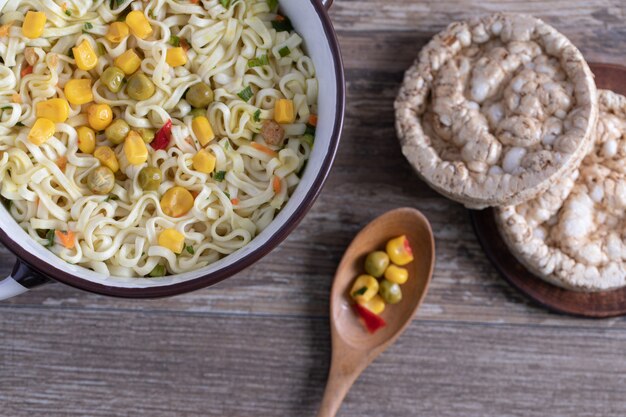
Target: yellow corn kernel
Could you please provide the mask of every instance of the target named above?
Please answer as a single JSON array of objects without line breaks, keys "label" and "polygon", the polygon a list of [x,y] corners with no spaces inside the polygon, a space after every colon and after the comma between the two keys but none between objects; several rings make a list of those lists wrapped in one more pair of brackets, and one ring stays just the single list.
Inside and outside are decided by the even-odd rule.
[{"label": "yellow corn kernel", "polygon": [[126,17],[126,22],[129,27],[132,34],[141,39],[145,39],[152,33],[152,29],[148,20],[143,12],[136,10],[130,12]]},{"label": "yellow corn kernel", "polygon": [[364,302],[359,302],[360,305],[366,308],[375,314],[380,315],[385,309],[385,303],[380,295],[377,294],[369,300]]},{"label": "yellow corn kernel", "polygon": [[38,118],[28,134],[28,140],[32,143],[36,145],[41,145],[54,135],[55,131],[55,126],[54,122],[48,119],[44,118]]},{"label": "yellow corn kernel", "polygon": [[171,228],[166,229],[159,234],[158,241],[159,245],[168,249],[177,254],[181,253],[184,247],[184,235],[176,230]]},{"label": "yellow corn kernel", "polygon": [[67,100],[59,98],[50,99],[36,103],[36,111],[37,117],[41,117],[46,118],[56,123],[60,123],[64,122],[68,119],[69,115],[70,108]]},{"label": "yellow corn kernel", "polygon": [[96,148],[94,152],[94,156],[100,161],[102,165],[107,167],[115,173],[119,170],[119,163],[114,151],[111,147],[107,146],[101,146]]},{"label": "yellow corn kernel", "polygon": [[22,27],[22,32],[25,37],[32,39],[38,38],[42,35],[47,18],[44,12],[28,11],[25,17]]},{"label": "yellow corn kernel", "polygon": [[214,171],[216,163],[216,157],[204,149],[202,149],[192,158],[193,168],[197,171],[208,174]]},{"label": "yellow corn kernel", "polygon": [[134,50],[132,49],[126,51],[114,60],[114,65],[119,68],[127,75],[133,74],[139,68],[141,64],[141,60]]},{"label": "yellow corn kernel", "polygon": [[113,116],[111,107],[107,104],[93,104],[89,106],[87,113],[88,120],[90,127],[97,131],[104,130],[112,121]]},{"label": "yellow corn kernel", "polygon": [[172,67],[176,67],[184,65],[187,63],[187,56],[185,50],[181,47],[175,47],[167,50],[166,57],[166,62]]},{"label": "yellow corn kernel", "polygon": [[213,131],[209,121],[206,117],[202,116],[198,116],[192,120],[192,129],[198,141],[200,142],[201,146],[205,146],[215,138],[215,135]]},{"label": "yellow corn kernel", "polygon": [[105,38],[114,43],[118,43],[124,40],[129,34],[129,29],[128,25],[124,22],[113,22],[109,27]]},{"label": "yellow corn kernel", "polygon": [[403,235],[396,238],[389,240],[386,246],[386,251],[390,258],[393,263],[397,265],[403,266],[413,261],[413,256],[411,247],[409,242],[405,235]]},{"label": "yellow corn kernel", "polygon": [[76,129],[78,138],[78,147],[80,151],[87,154],[91,154],[94,152],[95,148],[96,139],[94,130],[86,126],[81,126]]},{"label": "yellow corn kernel", "polygon": [[130,164],[135,165],[139,165],[145,163],[147,160],[148,154],[148,150],[145,143],[142,138],[140,134],[134,131],[130,131],[125,140],[123,148],[127,159]]},{"label": "yellow corn kernel", "polygon": [[162,210],[167,216],[174,217],[180,217],[185,215],[192,209],[194,202],[194,196],[186,189],[179,186],[175,186],[164,193],[163,197],[161,198],[160,203]]},{"label": "yellow corn kernel", "polygon": [[286,99],[280,99],[276,101],[274,111],[274,120],[278,123],[286,124],[293,123],[295,119],[294,105],[292,100]]},{"label": "yellow corn kernel", "polygon": [[351,297],[356,301],[360,303],[366,302],[370,300],[378,293],[379,285],[377,279],[369,275],[364,274],[357,277],[354,283],[350,292]]},{"label": "yellow corn kernel", "polygon": [[87,71],[91,70],[96,66],[98,59],[97,55],[87,40],[83,40],[78,46],[72,48],[72,50],[77,67],[82,70]]},{"label": "yellow corn kernel", "polygon": [[385,278],[390,281],[399,284],[404,284],[408,280],[409,274],[407,269],[391,264],[386,270],[384,274]]},{"label": "yellow corn kernel", "polygon": [[64,93],[69,103],[76,105],[80,105],[88,103],[93,101],[93,95],[91,87],[91,79],[70,79],[66,84],[64,88]]}]

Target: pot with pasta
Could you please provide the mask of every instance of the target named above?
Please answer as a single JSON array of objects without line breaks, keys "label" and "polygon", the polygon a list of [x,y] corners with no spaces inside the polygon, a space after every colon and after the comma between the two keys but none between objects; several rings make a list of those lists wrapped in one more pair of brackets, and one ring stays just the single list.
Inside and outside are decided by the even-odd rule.
[{"label": "pot with pasta", "polygon": [[52,279],[92,292],[125,297],[155,297],[172,295],[212,285],[260,259],[287,236],[312,205],[330,169],[337,148],[343,120],[345,87],[338,44],[323,3],[318,0],[191,0],[14,0],[9,0],[0,10],[0,241],[19,257],[12,275],[0,283],[0,300]]}]

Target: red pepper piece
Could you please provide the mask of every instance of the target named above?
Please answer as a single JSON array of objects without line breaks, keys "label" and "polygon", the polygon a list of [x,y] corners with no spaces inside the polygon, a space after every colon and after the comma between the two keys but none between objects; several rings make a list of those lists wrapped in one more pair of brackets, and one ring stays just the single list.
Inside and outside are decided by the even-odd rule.
[{"label": "red pepper piece", "polygon": [[386,322],[378,315],[377,315],[366,308],[358,304],[354,304],[354,308],[362,320],[365,325],[367,329],[370,333],[375,333],[379,329],[386,326]]},{"label": "red pepper piece", "polygon": [[170,118],[159,130],[158,130],[153,141],[152,140],[151,145],[155,150],[166,149],[170,141],[171,137],[172,122]]},{"label": "red pepper piece", "polygon": [[405,250],[409,255],[413,255],[412,246],[411,248],[410,243],[408,239],[408,238],[405,237],[404,240],[404,245]]}]

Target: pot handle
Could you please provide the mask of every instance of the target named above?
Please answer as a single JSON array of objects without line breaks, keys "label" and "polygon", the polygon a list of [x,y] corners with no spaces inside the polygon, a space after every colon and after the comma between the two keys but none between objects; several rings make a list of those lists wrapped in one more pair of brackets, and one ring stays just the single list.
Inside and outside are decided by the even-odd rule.
[{"label": "pot handle", "polygon": [[327,10],[330,8],[333,2],[333,0],[321,0],[321,2],[324,8]]},{"label": "pot handle", "polygon": [[15,264],[12,272],[13,273],[0,282],[0,300],[4,300],[16,296],[25,292],[32,288],[48,283],[53,281],[48,278],[35,272],[27,265],[18,259]]}]

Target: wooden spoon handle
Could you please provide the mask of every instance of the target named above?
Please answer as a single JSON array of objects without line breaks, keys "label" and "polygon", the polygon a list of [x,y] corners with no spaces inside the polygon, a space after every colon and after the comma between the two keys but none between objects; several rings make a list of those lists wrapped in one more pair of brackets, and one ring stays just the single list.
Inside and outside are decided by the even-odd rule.
[{"label": "wooden spoon handle", "polygon": [[363,369],[355,369],[351,367],[340,366],[336,366],[336,361],[333,360],[330,368],[328,379],[323,398],[317,417],[334,417],[339,409],[347,393]]}]

